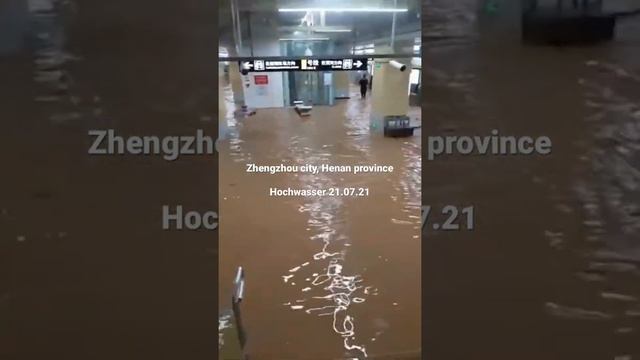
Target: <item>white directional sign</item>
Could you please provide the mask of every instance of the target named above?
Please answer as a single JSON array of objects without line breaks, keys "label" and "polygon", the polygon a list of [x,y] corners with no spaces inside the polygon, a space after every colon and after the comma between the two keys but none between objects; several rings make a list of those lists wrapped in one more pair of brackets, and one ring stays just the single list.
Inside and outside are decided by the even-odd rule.
[{"label": "white directional sign", "polygon": [[293,71],[348,71],[367,70],[369,59],[365,58],[331,59],[323,59],[297,58],[299,59],[271,60],[259,60],[243,61],[240,63],[242,71],[253,72],[270,72]]}]

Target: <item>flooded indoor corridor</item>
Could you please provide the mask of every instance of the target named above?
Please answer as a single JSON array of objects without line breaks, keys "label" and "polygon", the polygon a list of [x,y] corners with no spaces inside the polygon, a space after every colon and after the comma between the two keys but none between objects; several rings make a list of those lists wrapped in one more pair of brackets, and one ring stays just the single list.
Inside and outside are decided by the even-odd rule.
[{"label": "flooded indoor corridor", "polygon": [[[186,1],[0,0],[0,355],[0,360],[423,360],[640,360],[640,0],[565,1],[542,15],[563,18],[615,17],[615,38],[592,46],[524,44],[522,28],[531,15],[521,4],[557,4],[556,0],[196,0]],[[501,152],[488,144],[498,135],[550,139],[549,153]],[[446,208],[474,210],[452,228],[436,213]],[[431,159],[429,140],[455,137],[458,142]],[[486,150],[461,152],[462,137]],[[579,9],[579,4],[603,4],[602,8]]]},{"label": "flooded indoor corridor", "polygon": [[[424,136],[435,134],[456,135],[484,135],[494,129],[509,135],[549,136],[553,141],[553,154],[545,157],[485,157],[449,156],[423,164],[423,204],[459,203],[476,205],[477,229],[466,233],[441,233],[426,229],[423,240],[423,279],[425,354],[434,359],[531,359],[631,360],[640,357],[640,210],[640,155],[639,151],[640,91],[640,18],[619,19],[616,40],[601,45],[576,47],[532,46],[522,45],[519,28],[520,12],[518,1],[433,0],[425,2],[423,25],[424,87],[423,98],[425,123]],[[605,11],[622,11],[640,7],[634,1],[605,1]]]},{"label": "flooded indoor corridor", "polygon": [[[255,115],[246,117],[234,110],[230,88],[227,88],[229,138],[219,144],[220,160],[220,209],[224,216],[221,220],[219,294],[220,314],[229,313],[233,279],[236,267],[242,266],[246,273],[245,298],[242,303],[242,321],[248,337],[247,347],[252,359],[419,359],[421,346],[420,208],[421,152],[419,131],[412,138],[388,138],[371,134],[369,128],[370,101],[361,99],[353,87],[350,100],[341,100],[334,106],[317,106],[310,117],[302,118],[291,108],[259,109]],[[290,165],[319,164],[344,165],[373,164],[394,166],[393,174],[320,173],[316,174],[255,174],[246,172],[247,163],[262,165]],[[341,187],[368,188],[369,196],[353,197],[269,197],[270,187],[307,189]],[[414,124],[420,124],[420,108],[411,108],[410,115]]]}]

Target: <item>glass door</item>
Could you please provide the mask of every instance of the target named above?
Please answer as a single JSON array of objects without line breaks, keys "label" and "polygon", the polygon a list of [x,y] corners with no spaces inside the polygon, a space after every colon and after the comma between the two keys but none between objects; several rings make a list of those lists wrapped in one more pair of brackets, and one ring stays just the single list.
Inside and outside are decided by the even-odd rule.
[{"label": "glass door", "polygon": [[[332,72],[300,72],[290,72],[288,76],[288,85],[290,106],[295,101],[303,101],[307,105],[335,105],[333,78]],[[328,42],[320,41],[288,41],[283,44],[283,52],[286,56],[299,57],[303,58],[315,54],[326,54],[330,45]]]}]

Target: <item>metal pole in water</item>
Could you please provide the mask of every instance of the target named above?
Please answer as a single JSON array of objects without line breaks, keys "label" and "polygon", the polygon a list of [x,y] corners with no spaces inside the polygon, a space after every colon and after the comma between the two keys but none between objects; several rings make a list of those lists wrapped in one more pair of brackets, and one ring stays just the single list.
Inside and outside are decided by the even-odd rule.
[{"label": "metal pole in water", "polygon": [[238,41],[237,30],[236,22],[235,9],[235,4],[234,0],[231,0],[230,3],[231,17],[233,29],[233,32],[232,32],[235,45],[236,53],[238,55],[240,55],[240,49]]},{"label": "metal pole in water", "polygon": [[244,276],[244,269],[239,266],[234,281],[234,288],[232,296],[232,308],[236,324],[237,332],[238,337],[242,351],[244,352],[245,347],[246,343],[246,334],[242,322],[240,304],[244,296],[245,283]]},{"label": "metal pole in water", "polygon": [[240,9],[238,4],[236,2],[236,10],[237,26],[238,38],[239,46],[242,52],[243,43],[242,36],[242,29],[240,13]]},{"label": "metal pole in water", "polygon": [[[392,52],[395,52],[395,46],[394,48],[395,43],[396,23],[396,12],[394,12],[392,16],[392,20],[391,39],[390,46],[392,50]],[[397,8],[397,0],[394,0],[394,9]]]}]

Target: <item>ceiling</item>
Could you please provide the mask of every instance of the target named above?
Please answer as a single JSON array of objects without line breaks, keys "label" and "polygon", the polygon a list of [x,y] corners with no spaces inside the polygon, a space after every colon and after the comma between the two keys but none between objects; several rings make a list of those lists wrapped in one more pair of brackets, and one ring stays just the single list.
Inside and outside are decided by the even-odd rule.
[{"label": "ceiling", "polygon": [[[280,36],[289,38],[303,36],[302,32],[307,32],[308,28],[300,27],[300,23],[305,14],[304,12],[278,12],[278,8],[394,8],[394,0],[256,0],[236,0],[243,23],[243,39],[247,36],[246,25],[247,19],[251,18],[253,23],[258,23],[262,27],[277,28]],[[354,12],[328,12],[325,17],[325,26],[334,29],[351,29],[351,32],[323,32],[321,37],[328,37],[337,42],[351,43],[382,38],[390,37],[392,21],[392,13]],[[408,12],[396,13],[396,35],[420,31],[421,24],[420,13],[420,2],[416,0],[397,0],[397,8],[407,8]],[[231,0],[221,0],[219,10],[219,22],[220,46],[233,49],[234,45],[231,9]],[[260,29],[252,29],[253,33]]]}]

